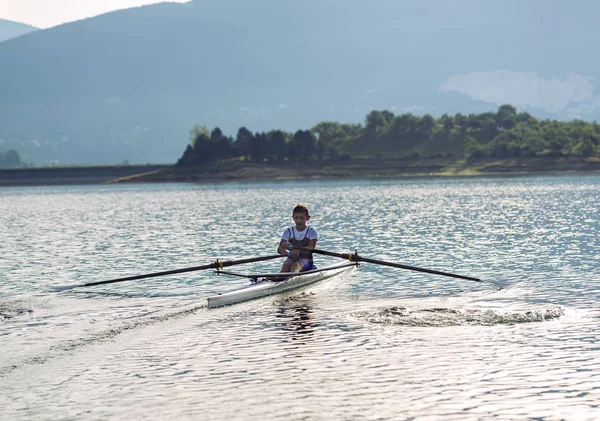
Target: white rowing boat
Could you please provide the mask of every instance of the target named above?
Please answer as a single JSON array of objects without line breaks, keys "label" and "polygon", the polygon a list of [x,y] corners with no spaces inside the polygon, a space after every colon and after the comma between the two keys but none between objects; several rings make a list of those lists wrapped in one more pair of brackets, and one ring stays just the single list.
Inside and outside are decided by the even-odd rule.
[{"label": "white rowing boat", "polygon": [[[223,306],[246,301],[292,290],[312,284],[337,275],[357,266],[357,262],[343,262],[324,266],[323,268],[297,273],[242,274],[233,272],[217,271],[220,273],[229,275],[246,277],[251,280],[251,284],[241,289],[208,297],[208,307],[211,308]],[[288,276],[282,280],[278,281],[272,278]]]}]

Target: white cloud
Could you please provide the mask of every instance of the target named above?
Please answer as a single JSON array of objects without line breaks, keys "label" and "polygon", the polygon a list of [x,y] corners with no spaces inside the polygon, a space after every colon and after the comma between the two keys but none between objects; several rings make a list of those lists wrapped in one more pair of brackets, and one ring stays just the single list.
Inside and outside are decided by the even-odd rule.
[{"label": "white cloud", "polygon": [[[41,28],[47,28],[64,23],[74,21],[91,17],[116,10],[142,6],[157,3],[164,0],[55,0],[51,1],[45,0],[10,0],[0,2],[0,18],[26,23]],[[172,2],[184,3],[190,0],[168,0]]]},{"label": "white cloud", "polygon": [[257,116],[263,116],[287,109],[290,107],[288,104],[281,103],[276,105],[267,105],[255,107],[249,107],[245,106],[239,107],[239,112],[251,114]]},{"label": "white cloud", "polygon": [[406,113],[416,113],[423,112],[428,108],[422,105],[411,105],[413,106],[408,106],[403,108],[403,111]]},{"label": "white cloud", "polygon": [[506,104],[511,104],[518,107],[543,109],[547,111],[558,112],[565,111],[571,105],[587,103],[585,108],[597,106],[600,101],[600,97],[594,99],[594,86],[595,82],[593,78],[574,73],[570,73],[564,80],[555,77],[551,78],[539,77],[537,73],[515,72],[507,70],[496,70],[498,71],[464,73],[450,77],[440,85],[439,90],[443,92],[457,92],[477,100],[499,105]]}]

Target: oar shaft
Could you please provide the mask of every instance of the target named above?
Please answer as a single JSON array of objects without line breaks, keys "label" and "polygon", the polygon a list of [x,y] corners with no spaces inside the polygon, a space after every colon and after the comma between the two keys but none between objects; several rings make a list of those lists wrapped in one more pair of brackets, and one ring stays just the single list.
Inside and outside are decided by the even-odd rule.
[{"label": "oar shaft", "polygon": [[217,261],[210,264],[186,268],[157,272],[147,274],[131,276],[113,279],[82,284],[81,287],[87,286],[91,286],[114,283],[148,278],[175,274],[195,271],[207,269],[215,269],[234,265],[269,260],[285,256],[277,254],[278,255],[273,255],[229,261]]},{"label": "oar shaft", "polygon": [[411,266],[390,262],[372,259],[363,257],[357,254],[342,253],[338,253],[315,249],[311,249],[302,247],[294,247],[294,249],[320,254],[346,259],[357,262],[364,262],[404,269],[426,273],[456,278],[479,282],[485,282],[478,278],[456,274],[446,272],[423,268]]},{"label": "oar shaft", "polygon": [[382,265],[415,271],[426,273],[433,274],[467,280],[479,282],[484,282],[481,279],[473,277],[440,271],[429,269],[411,266],[389,262],[365,258],[361,256],[356,257],[361,261]]}]

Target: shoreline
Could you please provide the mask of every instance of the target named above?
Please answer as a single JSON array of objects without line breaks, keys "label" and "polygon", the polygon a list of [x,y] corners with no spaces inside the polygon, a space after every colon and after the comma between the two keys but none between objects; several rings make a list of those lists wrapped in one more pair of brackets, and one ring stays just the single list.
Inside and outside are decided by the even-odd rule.
[{"label": "shoreline", "polygon": [[169,165],[108,165],[86,166],[44,167],[5,169],[0,169],[0,187],[37,186],[67,185],[104,184],[116,179],[125,179],[131,176],[135,177],[152,173],[169,167]]},{"label": "shoreline", "polygon": [[72,185],[97,184],[213,182],[236,181],[269,181],[331,179],[350,179],[363,178],[368,179],[387,178],[449,176],[513,176],[550,174],[587,173],[600,173],[600,155],[591,157],[546,157],[469,161],[441,158],[419,159],[358,159],[345,161],[264,163],[240,162],[212,163],[199,167],[177,167],[173,165],[87,166],[79,166],[39,168],[5,169],[0,170],[0,187],[17,186]]}]

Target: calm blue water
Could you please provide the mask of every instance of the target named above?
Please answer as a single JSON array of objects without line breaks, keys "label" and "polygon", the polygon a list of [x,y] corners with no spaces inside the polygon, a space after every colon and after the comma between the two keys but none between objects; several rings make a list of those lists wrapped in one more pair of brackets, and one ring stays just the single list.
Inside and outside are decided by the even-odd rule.
[{"label": "calm blue water", "polygon": [[[439,178],[368,181],[334,181],[9,188],[0,191],[0,419],[211,419],[477,420],[481,419],[600,420],[600,224],[600,175],[503,178]],[[54,293],[48,285],[81,283],[212,263],[216,258],[227,260],[274,254],[282,230],[292,223],[291,210],[297,202],[307,203],[320,236],[319,248],[339,252],[359,251],[362,256],[509,283],[507,288],[368,264],[303,291],[208,311],[205,297],[246,285],[246,280],[203,271]],[[277,270],[279,260],[234,267],[240,272]],[[336,260],[320,256],[318,265]]]}]

